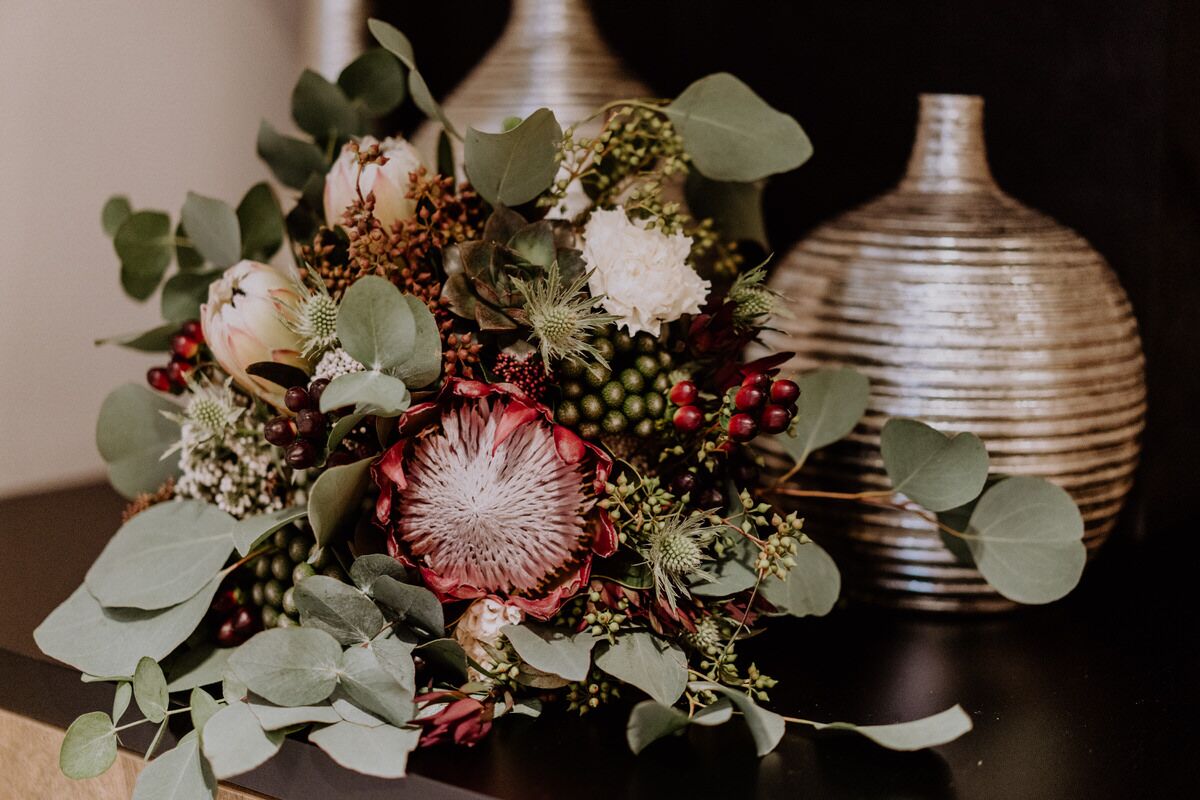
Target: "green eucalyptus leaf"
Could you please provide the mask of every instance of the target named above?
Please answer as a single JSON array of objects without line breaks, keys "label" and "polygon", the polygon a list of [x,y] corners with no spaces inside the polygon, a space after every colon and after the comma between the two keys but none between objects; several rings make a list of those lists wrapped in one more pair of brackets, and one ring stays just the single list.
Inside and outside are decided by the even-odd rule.
[{"label": "green eucalyptus leaf", "polygon": [[179,406],[142,385],[130,383],[117,388],[106,397],[101,407],[96,429],[97,448],[108,466],[110,483],[124,496],[131,499],[141,493],[155,492],[167,479],[179,475],[178,463],[172,458],[163,459],[163,454],[180,439],[179,424],[164,416],[163,412],[179,413]]},{"label": "green eucalyptus leaf", "polygon": [[151,741],[144,754],[144,760],[149,761],[157,751],[160,744],[164,736],[169,724],[169,717],[164,719],[158,725],[158,727]]},{"label": "green eucalyptus leaf", "polygon": [[128,708],[133,695],[132,683],[128,681],[121,681],[117,683],[114,698],[112,717],[113,724],[118,724]]},{"label": "green eucalyptus leaf", "polygon": [[322,177],[327,172],[329,163],[322,151],[312,143],[279,134],[268,122],[262,121],[257,138],[257,152],[278,180],[286,186],[296,189],[304,189],[306,184],[314,173]]},{"label": "green eucalyptus leaf", "polygon": [[341,648],[333,637],[323,630],[301,627],[270,629],[257,634],[238,648],[229,660],[229,667],[249,690],[278,705],[293,706],[312,705],[327,699],[337,684],[337,676],[341,661]]},{"label": "green eucalyptus leaf", "polygon": [[386,575],[403,582],[408,580],[408,572],[404,565],[392,557],[385,554],[377,553],[361,556],[352,563],[349,573],[351,580],[364,592],[369,593],[376,578]]},{"label": "green eucalyptus leaf", "polygon": [[143,302],[154,293],[172,259],[175,241],[171,229],[170,218],[162,212],[141,211],[129,215],[118,228],[114,237],[114,248],[121,262],[121,283],[126,295]]},{"label": "green eucalyptus leaf", "polygon": [[339,306],[337,333],[342,346],[350,355],[369,369],[388,370],[404,363],[413,349],[417,333],[417,325],[412,308],[396,286],[382,277],[368,276],[357,280],[346,292]]},{"label": "green eucalyptus leaf", "polygon": [[368,28],[371,34],[381,46],[394,55],[408,68],[412,69],[414,65],[414,51],[410,41],[401,31],[383,20],[373,18],[368,20]]},{"label": "green eucalyptus leaf", "polygon": [[392,417],[401,415],[411,405],[411,397],[407,387],[403,381],[386,373],[373,370],[348,373],[335,377],[321,394],[320,405],[322,411],[326,412],[353,405],[356,414]]},{"label": "green eucalyptus leaf", "polygon": [[132,680],[134,698],[139,709],[146,718],[153,722],[161,722],[166,716],[169,698],[165,676],[155,659],[144,657],[138,661]]},{"label": "green eucalyptus leaf", "polygon": [[308,504],[308,518],[318,544],[323,547],[333,540],[340,528],[356,515],[369,481],[369,467],[373,459],[367,458],[350,464],[330,468],[323,472],[314,483],[309,493]]},{"label": "green eucalyptus leaf", "polygon": [[837,369],[822,369],[807,373],[797,379],[800,390],[794,424],[789,432],[778,436],[778,440],[797,464],[803,464],[812,452],[842,439],[854,429],[865,412],[869,398],[869,383],[866,377],[850,368]]},{"label": "green eucalyptus leaf", "polygon": [[332,453],[343,439],[363,421],[369,415],[365,410],[361,412],[354,411],[339,417],[331,428],[326,444],[327,453]]},{"label": "green eucalyptus leaf", "polygon": [[755,743],[757,754],[761,757],[772,751],[778,744],[784,734],[786,723],[781,716],[758,706],[748,695],[723,685],[711,682],[695,682],[688,685],[692,691],[705,691],[725,695],[742,714],[749,728]]},{"label": "green eucalyptus leaf", "polygon": [[34,630],[34,638],[43,653],[87,673],[105,675],[132,675],[142,655],[160,661],[193,633],[205,615],[221,581],[217,575],[202,590],[178,605],[155,611],[126,608],[104,608],[82,585]]},{"label": "green eucalyptus leaf", "polygon": [[368,642],[385,627],[386,621],[377,607],[363,592],[334,578],[322,575],[314,575],[300,581],[294,588],[294,601],[300,613],[302,625],[322,629],[334,636],[341,644],[346,645]]},{"label": "green eucalyptus leaf", "polygon": [[302,506],[292,506],[278,511],[268,512],[244,518],[234,523],[232,530],[232,539],[239,554],[243,556],[247,555],[272,534],[307,515],[307,509]]},{"label": "green eucalyptus leaf", "polygon": [[473,187],[492,205],[517,206],[534,199],[552,184],[559,165],[556,157],[563,130],[550,110],[541,107],[515,128],[500,134],[482,132],[472,128],[468,129],[464,146],[465,169]]},{"label": "green eucalyptus leaf", "polygon": [[948,436],[919,421],[893,417],[884,425],[881,435],[881,452],[885,468],[895,490],[932,511],[943,511],[960,506],[979,496],[987,480],[989,456],[980,438],[968,432]]},{"label": "green eucalyptus leaf", "polygon": [[408,77],[408,89],[415,105],[430,119],[439,122],[445,130],[457,138],[462,139],[461,135],[453,123],[447,116],[444,110],[433,96],[423,76],[415,69],[410,69]]},{"label": "green eucalyptus leaf", "polygon": [[219,779],[224,779],[250,771],[273,757],[281,747],[284,737],[283,733],[278,731],[264,731],[257,718],[245,702],[237,702],[226,705],[210,718],[201,734],[204,755],[207,759],[215,776]]},{"label": "green eucalyptus leaf", "polygon": [[338,84],[347,96],[361,103],[370,114],[380,116],[390,113],[402,103],[407,95],[405,70],[397,58],[385,50],[376,48],[367,51],[345,67],[338,77]]},{"label": "green eucalyptus leaf", "polygon": [[116,232],[132,213],[132,208],[128,197],[120,195],[113,195],[105,202],[101,214],[101,225],[106,235],[111,238],[115,236]]},{"label": "green eucalyptus leaf", "polygon": [[402,726],[410,722],[415,714],[414,698],[415,688],[412,680],[405,682],[398,681],[389,671],[384,669],[373,647],[358,646],[349,648],[344,653],[338,685],[361,707],[394,725]]},{"label": "green eucalyptus leaf", "polygon": [[899,751],[914,751],[942,745],[955,740],[972,730],[972,721],[960,705],[955,706],[928,717],[903,723],[864,726],[840,722],[813,725],[817,730],[854,732],[888,749]]},{"label": "green eucalyptus leaf", "polygon": [[291,100],[293,118],[299,127],[320,142],[336,141],[361,133],[361,122],[359,114],[339,86],[330,82],[313,70],[305,70],[294,87]]},{"label": "green eucalyptus leaf", "polygon": [[206,263],[204,257],[191,243],[182,220],[175,227],[175,243],[174,247],[175,257],[178,267],[181,272],[199,271]]},{"label": "green eucalyptus leaf", "polygon": [[742,183],[710,180],[697,171],[690,171],[686,177],[685,194],[690,212],[697,219],[711,218],[719,232],[730,241],[748,241],[756,243],[766,250],[769,246],[763,212],[763,182]]},{"label": "green eucalyptus leaf", "polygon": [[340,685],[330,697],[331,706],[341,720],[368,727],[375,727],[386,724],[383,720],[364,710],[351,699]]},{"label": "green eucalyptus leaf", "polygon": [[170,348],[170,337],[177,331],[179,326],[173,323],[168,323],[143,332],[115,336],[95,340],[95,345],[102,345],[113,344],[144,352],[167,352]]},{"label": "green eucalyptus leaf", "polygon": [[260,182],[252,187],[243,197],[236,210],[241,240],[241,257],[266,263],[278,250],[282,244],[285,231],[283,214],[278,201],[271,187],[265,182]]},{"label": "green eucalyptus leaf", "polygon": [[596,654],[595,663],[600,670],[645,692],[653,699],[666,706],[672,705],[682,695],[687,684],[687,660],[683,650],[676,644],[644,631],[621,634],[614,644],[610,644]]},{"label": "green eucalyptus leaf", "polygon": [[654,700],[646,700],[639,703],[633,708],[626,727],[626,739],[632,751],[637,754],[655,741],[680,732],[690,725],[695,724],[711,727],[728,721],[732,715],[732,704],[726,699],[722,698],[712,705],[702,708],[690,717],[683,712],[672,707],[663,705]]},{"label": "green eucalyptus leaf", "polygon": [[442,351],[441,340],[436,320],[423,301],[406,293],[403,297],[411,312],[415,327],[414,340],[410,351],[391,365],[389,372],[416,390],[430,385],[440,376],[442,363]]},{"label": "green eucalyptus leaf", "polygon": [[208,643],[194,647],[177,657],[172,658],[166,667],[168,683],[168,691],[172,693],[186,691],[199,687],[220,683],[233,648],[215,647]]},{"label": "green eucalyptus leaf", "polygon": [[174,749],[149,762],[138,776],[131,800],[214,800],[217,790],[216,779],[200,751],[199,734],[193,731],[184,736]]},{"label": "green eucalyptus leaf", "polygon": [[189,698],[190,717],[194,728],[197,732],[202,732],[207,722],[221,707],[214,697],[198,686],[191,691]]},{"label": "green eucalyptus leaf", "polygon": [[181,220],[192,246],[208,261],[221,268],[226,268],[238,262],[241,257],[241,237],[237,215],[233,208],[221,200],[189,192],[181,213]]},{"label": "green eucalyptus leaf", "polygon": [[59,760],[61,772],[71,779],[82,780],[98,776],[106,772],[117,759],[118,745],[113,720],[103,712],[97,711],[81,715],[68,727],[60,749]]},{"label": "green eucalyptus leaf", "polygon": [[374,580],[369,591],[375,601],[385,606],[398,620],[415,627],[434,637],[441,637],[444,632],[444,619],[442,606],[433,593],[422,587],[402,583],[387,575],[382,575]]},{"label": "green eucalyptus leaf", "polygon": [[782,613],[798,617],[813,615],[823,616],[831,611],[840,595],[841,581],[840,573],[835,563],[825,550],[814,542],[808,541],[799,545],[795,557],[796,564],[789,572],[787,578],[782,580],[772,574],[763,580],[760,590],[762,596]]},{"label": "green eucalyptus leaf", "polygon": [[745,538],[739,536],[727,557],[717,563],[703,576],[696,576],[690,590],[692,594],[703,597],[726,597],[751,588],[758,582],[758,575],[753,566],[758,554],[757,548]]},{"label": "green eucalyptus leaf", "polygon": [[1009,599],[1023,603],[1047,603],[1065,596],[1079,582],[1086,560],[1086,548],[1083,542],[1084,524],[1077,505],[1065,490],[1043,479],[1027,476],[1005,478],[985,492],[976,505],[967,529],[963,534],[977,568],[993,588]]},{"label": "green eucalyptus leaf", "polygon": [[590,671],[592,650],[598,639],[588,633],[573,633],[566,630],[527,624],[502,626],[501,633],[507,638],[523,661],[538,670],[555,675],[569,681],[584,681]]},{"label": "green eucalyptus leaf", "polygon": [[684,145],[696,168],[705,176],[713,180],[741,182],[755,181],[773,174],[792,170],[804,163],[812,155],[812,144],[796,120],[774,109],[740,80],[727,73],[718,73],[696,80],[663,110],[683,139]]},{"label": "green eucalyptus leaf", "polygon": [[209,270],[197,272],[180,272],[174,275],[164,284],[161,297],[161,311],[163,318],[173,324],[173,330],[177,330],[179,325],[186,321],[199,318],[201,304],[207,301],[209,285],[223,274],[223,270]]},{"label": "green eucalyptus leaf", "polygon": [[417,728],[398,728],[388,725],[370,727],[343,721],[309,733],[309,741],[316,745],[341,766],[364,774],[385,778],[399,778],[405,776],[408,755],[416,748],[422,732]]},{"label": "green eucalyptus leaf", "polygon": [[203,589],[224,565],[234,547],[231,533],[236,523],[235,519],[217,507],[201,501],[185,500],[157,504],[136,515],[120,528],[87,572],[86,583],[88,589],[102,605],[137,608],[147,610],[161,609],[180,603]]},{"label": "green eucalyptus leaf", "polygon": [[467,660],[465,652],[462,647],[456,640],[448,638],[440,638],[417,645],[414,649],[414,653],[419,654],[427,663],[440,667],[460,679],[465,679],[467,675]]},{"label": "green eucalyptus leaf", "polygon": [[263,730],[270,731],[280,730],[294,726],[309,723],[331,724],[340,721],[341,717],[332,706],[327,703],[313,705],[288,707],[277,705],[263,699],[251,695],[245,702]]},{"label": "green eucalyptus leaf", "polygon": [[228,666],[222,677],[221,683],[222,697],[228,703],[246,700],[250,694],[247,687]]}]

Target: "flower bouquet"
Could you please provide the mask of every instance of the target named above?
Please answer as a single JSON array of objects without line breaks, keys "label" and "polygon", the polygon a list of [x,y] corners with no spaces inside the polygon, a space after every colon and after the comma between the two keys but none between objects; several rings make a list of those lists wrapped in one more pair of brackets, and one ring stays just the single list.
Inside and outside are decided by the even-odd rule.
[{"label": "flower bouquet", "polygon": [[[914,420],[890,420],[880,449],[892,486],[854,495],[806,490],[792,480],[810,453],[851,433],[867,406],[867,379],[851,370],[783,375],[790,354],[742,355],[786,303],[764,285],[765,264],[747,258],[758,235],[762,179],[803,164],[812,150],[800,126],[727,73],[699,79],[673,100],[620,98],[565,130],[548,108],[505,123],[503,132],[458,131],[429,94],[407,39],[393,26],[370,22],[381,48],[364,53],[333,82],[306,71],[293,90],[293,119],[310,138],[291,138],[262,123],[257,150],[288,194],[286,213],[270,185],[256,184],[236,205],[189,193],[178,221],[114,197],[102,210],[128,295],[143,302],[161,289],[162,327],[111,341],[170,359],[107,397],[96,433],[113,485],[132,500],[123,523],[78,588],[34,633],[43,652],[116,687],[113,709],[83,714],[66,732],[60,765],[71,778],[98,776],[114,762],[121,730],[146,723],[159,726],[134,796],[211,797],[217,780],[256,768],[290,736],[305,737],[342,766],[380,777],[402,777],[410,751],[443,743],[474,745],[505,715],[582,714],[609,703],[629,705],[628,744],[635,752],[693,725],[747,724],[760,755],[774,749],[788,724],[855,732],[891,749],[915,749],[952,740],[972,727],[959,706],[912,723],[869,727],[791,719],[765,708],[775,681],[737,651],[777,615],[823,615],[836,604],[839,571],[787,504],[803,496],[900,508],[936,521],[955,552],[1013,600],[1046,603],[1072,588],[1085,561],[1080,514],[1064,491],[1036,478],[989,476],[986,448],[973,434],[947,435]],[[435,160],[396,137],[376,139],[380,119],[408,98],[444,128]],[[796,466],[785,472],[764,470],[763,447],[790,454]],[[179,723],[175,749],[152,755],[171,719]],[[141,717],[124,722],[132,699]]]}]

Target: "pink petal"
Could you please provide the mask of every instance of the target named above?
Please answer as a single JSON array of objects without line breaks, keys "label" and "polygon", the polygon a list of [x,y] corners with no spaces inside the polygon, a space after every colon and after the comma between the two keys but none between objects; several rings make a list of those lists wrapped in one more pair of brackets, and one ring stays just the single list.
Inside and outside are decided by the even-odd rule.
[{"label": "pink petal", "polygon": [[501,444],[520,427],[533,421],[539,417],[541,412],[536,408],[527,406],[515,400],[507,406],[497,427],[492,450],[493,456]]}]

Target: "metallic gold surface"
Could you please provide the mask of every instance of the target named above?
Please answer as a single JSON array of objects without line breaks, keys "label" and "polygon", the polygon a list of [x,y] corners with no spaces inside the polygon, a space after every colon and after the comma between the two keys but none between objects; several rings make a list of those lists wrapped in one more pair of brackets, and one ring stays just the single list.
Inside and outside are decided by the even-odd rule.
[{"label": "metallic gold surface", "polygon": [[[872,390],[869,413],[848,441],[816,454],[802,476],[813,487],[880,489],[888,486],[878,453],[879,430],[889,416],[911,416],[947,431],[975,431],[987,444],[993,472],[1042,476],[1068,489],[1082,508],[1089,551],[1101,546],[1133,481],[1145,408],[1143,357],[1131,306],[1111,269],[1081,236],[1008,196],[992,181],[983,144],[981,97],[922,94],[916,140],[905,177],[894,190],[817,228],[783,258],[771,285],[786,296],[790,317],[776,322],[785,332],[764,337],[769,347],[798,353],[785,369],[800,371],[828,365],[850,365],[870,377]],[[912,515],[844,504],[805,506],[811,530],[824,541],[841,554],[851,596],[916,609],[985,611],[1009,607],[973,570],[959,565],[928,523]]]}]

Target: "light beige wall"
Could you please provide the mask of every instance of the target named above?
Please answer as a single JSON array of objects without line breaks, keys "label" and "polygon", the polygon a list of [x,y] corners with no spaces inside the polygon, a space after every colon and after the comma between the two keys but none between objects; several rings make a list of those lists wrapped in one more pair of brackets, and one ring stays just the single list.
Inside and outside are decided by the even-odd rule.
[{"label": "light beige wall", "polygon": [[94,446],[94,419],[105,393],[122,382],[142,380],[147,367],[160,360],[112,347],[94,348],[94,337],[152,327],[158,322],[156,298],[143,306],[126,299],[119,288],[117,260],[99,226],[99,210],[108,194],[128,193],[136,207],[165,208],[176,218],[187,189],[236,202],[245,189],[268,174],[254,153],[255,133],[262,117],[287,130],[290,87],[301,69],[301,3],[273,0],[0,0],[0,496],[97,477],[103,468]]}]

